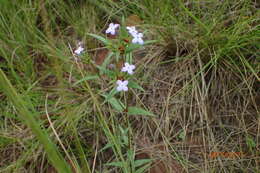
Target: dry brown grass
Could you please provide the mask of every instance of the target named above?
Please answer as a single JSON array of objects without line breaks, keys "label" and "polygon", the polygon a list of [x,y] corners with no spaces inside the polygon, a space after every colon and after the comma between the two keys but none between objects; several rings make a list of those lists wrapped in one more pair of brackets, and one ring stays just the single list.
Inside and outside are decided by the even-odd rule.
[{"label": "dry brown grass", "polygon": [[[158,158],[152,154],[155,151],[160,153],[161,158],[169,156],[169,152],[173,154],[173,148],[187,163],[180,166],[176,157],[169,161],[168,166],[172,163],[176,168],[177,172],[181,172],[181,167],[187,172],[235,172],[239,171],[254,172],[254,168],[259,166],[259,144],[253,148],[253,151],[249,149],[247,138],[248,135],[257,142],[260,140],[259,135],[259,90],[256,86],[260,84],[251,73],[244,76],[239,76],[223,61],[219,68],[214,68],[202,71],[200,75],[193,77],[204,68],[203,59],[199,53],[186,60],[175,63],[159,64],[167,55],[161,48],[157,48],[158,53],[147,54],[146,57],[158,55],[152,62],[145,60],[148,63],[143,64],[149,77],[146,87],[146,93],[139,96],[143,104],[159,116],[152,120],[138,120],[137,124],[137,133],[145,137],[147,147],[139,147],[144,154],[140,153],[141,157]],[[219,156],[215,158],[209,157],[212,152],[239,152],[247,154],[240,157]],[[154,162],[155,172],[175,172],[168,170],[163,170],[161,161]],[[136,144],[140,143],[140,138],[137,136]],[[158,146],[171,150],[159,149]],[[146,141],[153,141],[154,145]],[[179,136],[184,134],[184,137]]]}]

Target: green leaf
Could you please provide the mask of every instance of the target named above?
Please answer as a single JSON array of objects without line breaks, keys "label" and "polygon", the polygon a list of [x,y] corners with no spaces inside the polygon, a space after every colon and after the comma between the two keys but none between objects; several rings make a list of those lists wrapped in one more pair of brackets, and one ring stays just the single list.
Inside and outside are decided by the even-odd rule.
[{"label": "green leaf", "polygon": [[118,62],[120,58],[120,52],[117,52],[115,53],[116,57],[116,62]]},{"label": "green leaf", "polygon": [[127,151],[127,158],[130,160],[134,160],[134,151],[130,149]]},{"label": "green leaf", "polygon": [[126,53],[125,57],[126,55],[126,62],[131,63],[129,64],[133,64],[133,57],[132,52],[128,52],[130,53]]},{"label": "green leaf", "polygon": [[112,71],[105,68],[106,67],[98,66],[99,65],[95,66],[101,71],[101,75],[103,73],[107,75],[108,77],[113,78],[116,76],[116,73]]},{"label": "green leaf", "polygon": [[101,36],[94,34],[89,33],[87,34],[101,41],[106,45],[107,45],[111,42],[109,40]]},{"label": "green leaf", "polygon": [[5,112],[3,115],[9,118],[14,118],[12,119],[20,120],[20,117],[17,116],[11,112]]},{"label": "green leaf", "polygon": [[141,108],[135,107],[128,107],[128,114],[131,115],[139,115],[152,116],[156,116],[154,114]]},{"label": "green leaf", "polygon": [[0,148],[3,148],[8,145],[12,143],[16,142],[16,139],[14,138],[2,135],[0,135]]},{"label": "green leaf", "polygon": [[137,83],[133,81],[129,81],[128,87],[129,86],[131,88],[139,89],[140,90],[144,92],[146,91]]},{"label": "green leaf", "polygon": [[112,106],[114,108],[118,111],[121,112],[125,109],[125,107],[122,102],[113,97],[108,100],[108,101]]},{"label": "green leaf", "polygon": [[106,98],[105,99],[104,104],[106,102],[114,96],[118,91],[117,92],[116,88],[114,88],[108,93],[110,94],[105,94],[101,95]]},{"label": "green leaf", "polygon": [[124,165],[124,163],[122,162],[110,162],[112,163],[107,163],[104,165],[108,166],[112,166],[121,167],[121,169]]},{"label": "green leaf", "polygon": [[246,143],[248,147],[252,148],[256,147],[256,144],[254,140],[251,136],[247,136],[246,139]]},{"label": "green leaf", "polygon": [[89,80],[97,79],[100,78],[96,75],[92,75],[94,76],[87,76],[79,80],[72,85],[75,86],[84,81]]},{"label": "green leaf", "polygon": [[110,143],[107,143],[99,152],[101,153],[102,152],[109,148],[112,148],[114,145]]},{"label": "green leaf", "polygon": [[134,161],[134,166],[137,167],[138,167],[151,162],[153,160],[151,159],[142,159]]},{"label": "green leaf", "polygon": [[178,136],[178,138],[181,138],[179,139],[184,140],[186,136],[186,132],[184,130],[180,132]]},{"label": "green leaf", "polygon": [[102,67],[105,68],[106,68],[106,66],[110,63],[111,59],[111,57],[115,54],[112,52],[110,52],[106,58],[104,60],[102,64]]},{"label": "green leaf", "polygon": [[152,44],[153,43],[157,43],[159,41],[157,40],[147,40],[149,41],[145,41],[144,44],[145,45]]},{"label": "green leaf", "polygon": [[144,173],[150,166],[150,164],[148,164],[144,166],[135,171],[135,173]]},{"label": "green leaf", "polygon": [[125,53],[129,53],[135,50],[136,49],[140,48],[143,46],[139,44],[130,44],[130,45],[126,47],[125,52]]}]

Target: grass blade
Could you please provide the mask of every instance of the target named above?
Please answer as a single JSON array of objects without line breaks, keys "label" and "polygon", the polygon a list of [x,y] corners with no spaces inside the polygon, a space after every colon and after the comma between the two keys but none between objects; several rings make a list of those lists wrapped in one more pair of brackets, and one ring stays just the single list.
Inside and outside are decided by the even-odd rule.
[{"label": "grass blade", "polygon": [[64,159],[63,159],[56,146],[50,139],[48,135],[44,129],[41,129],[40,125],[35,119],[32,112],[30,112],[27,108],[25,103],[22,99],[17,93],[15,89],[1,69],[0,70],[0,81],[1,85],[0,86],[6,95],[14,105],[18,111],[20,116],[24,121],[26,125],[30,128],[39,141],[43,146],[48,156],[49,160],[59,173],[71,173],[71,169],[70,168]]}]

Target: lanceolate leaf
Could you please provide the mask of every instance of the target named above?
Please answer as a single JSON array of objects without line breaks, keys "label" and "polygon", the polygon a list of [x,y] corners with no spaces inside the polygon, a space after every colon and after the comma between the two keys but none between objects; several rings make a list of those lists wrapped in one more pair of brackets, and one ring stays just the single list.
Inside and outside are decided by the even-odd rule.
[{"label": "lanceolate leaf", "polygon": [[137,107],[128,107],[128,114],[131,115],[137,115],[152,116],[156,116],[154,114],[141,108]]},{"label": "lanceolate leaf", "polygon": [[128,87],[129,86],[131,88],[139,89],[140,90],[144,92],[145,90],[137,83],[133,81],[129,81]]},{"label": "lanceolate leaf", "polygon": [[101,36],[94,34],[89,33],[88,35],[89,35],[101,41],[106,45],[107,45],[111,42],[109,40]]},{"label": "lanceolate leaf", "polygon": [[137,167],[138,167],[151,162],[153,160],[151,159],[142,159],[134,161],[134,166]]},{"label": "lanceolate leaf", "polygon": [[97,79],[100,78],[96,75],[92,75],[94,76],[87,76],[79,80],[72,85],[75,86],[84,81],[89,80]]},{"label": "lanceolate leaf", "polygon": [[116,76],[116,73],[113,71],[107,69],[101,66],[95,66],[100,70],[101,74],[106,74],[108,77],[113,78]]},{"label": "lanceolate leaf", "polygon": [[150,164],[147,164],[143,166],[142,167],[135,171],[135,173],[144,173],[150,166]]},{"label": "lanceolate leaf", "polygon": [[110,52],[106,58],[104,60],[102,64],[102,67],[105,68],[106,68],[106,66],[110,63],[111,59],[111,57],[115,54],[112,52]]},{"label": "lanceolate leaf", "polygon": [[112,166],[121,167],[121,169],[124,165],[124,163],[122,162],[113,162],[105,164],[107,166]]},{"label": "lanceolate leaf", "polygon": [[134,50],[142,47],[142,45],[136,44],[130,44],[127,48],[126,46],[125,52],[128,53],[133,51]]},{"label": "lanceolate leaf", "polygon": [[114,88],[108,93],[110,94],[104,94],[101,96],[105,97],[105,101],[103,102],[106,102],[114,96],[118,91],[117,92],[116,88]]},{"label": "lanceolate leaf", "polygon": [[149,41],[145,41],[144,44],[145,45],[156,43],[159,41],[157,40],[147,40]]},{"label": "lanceolate leaf", "polygon": [[113,107],[114,108],[118,111],[121,112],[125,109],[125,107],[122,102],[113,97],[108,100],[108,101]]}]

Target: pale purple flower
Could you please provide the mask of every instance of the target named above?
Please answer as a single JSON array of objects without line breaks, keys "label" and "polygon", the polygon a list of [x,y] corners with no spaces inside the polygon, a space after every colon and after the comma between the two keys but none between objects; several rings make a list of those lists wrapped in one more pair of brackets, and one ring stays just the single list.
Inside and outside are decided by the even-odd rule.
[{"label": "pale purple flower", "polygon": [[131,34],[134,38],[137,33],[138,35],[138,32],[135,27],[136,26],[129,26],[131,27],[126,27],[126,28],[130,34]]},{"label": "pale purple flower", "polygon": [[140,45],[144,44],[143,38],[142,40],[143,34],[141,33],[139,33],[135,35],[132,41],[132,43],[137,44],[142,44]]},{"label": "pale purple flower", "polygon": [[121,71],[124,72],[126,72],[131,75],[135,72],[132,71],[135,69],[135,65],[132,65],[127,62],[124,64],[126,66],[122,67]]},{"label": "pale purple flower", "polygon": [[116,85],[117,83],[117,87],[116,90],[119,91],[128,91],[128,89],[127,84],[128,86],[128,81],[127,80],[121,81],[123,80],[117,80]]},{"label": "pale purple flower", "polygon": [[80,55],[84,50],[85,49],[81,46],[79,46],[74,52],[75,54]]},{"label": "pale purple flower", "polygon": [[119,24],[110,23],[108,29],[105,31],[107,35],[109,32],[111,35],[115,35],[116,30],[119,26]]}]

